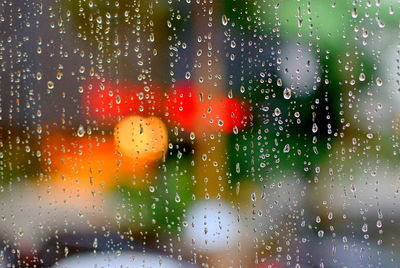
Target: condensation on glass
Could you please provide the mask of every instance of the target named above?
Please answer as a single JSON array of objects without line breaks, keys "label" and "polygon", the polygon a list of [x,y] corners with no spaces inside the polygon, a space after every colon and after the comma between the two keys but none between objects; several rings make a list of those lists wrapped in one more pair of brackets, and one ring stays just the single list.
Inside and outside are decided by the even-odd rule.
[{"label": "condensation on glass", "polygon": [[297,267],[398,267],[400,258],[398,238],[400,171],[399,159],[400,111],[400,6],[398,0],[323,1],[319,0],[62,0],[0,0],[0,267]]}]

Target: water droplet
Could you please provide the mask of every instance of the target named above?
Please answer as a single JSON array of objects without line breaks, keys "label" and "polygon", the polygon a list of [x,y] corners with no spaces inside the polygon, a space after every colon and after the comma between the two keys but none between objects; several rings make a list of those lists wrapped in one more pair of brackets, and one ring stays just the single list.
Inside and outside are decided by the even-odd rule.
[{"label": "water droplet", "polygon": [[285,88],[283,92],[283,95],[285,99],[290,99],[292,94],[291,89],[287,88]]},{"label": "water droplet", "polygon": [[352,12],[352,16],[353,18],[357,18],[358,16],[358,12],[357,8],[353,8]]},{"label": "water droplet", "polygon": [[361,81],[361,82],[365,81],[366,77],[364,73],[360,73],[359,77],[359,81]]},{"label": "water droplet", "polygon": [[79,71],[79,73],[83,74],[85,71],[85,67],[84,66],[80,66]]},{"label": "water droplet", "polygon": [[236,172],[239,173],[240,173],[240,163],[236,163]]},{"label": "water droplet", "polygon": [[288,144],[286,144],[283,150],[284,153],[288,153],[290,150],[290,145]]},{"label": "water droplet", "polygon": [[225,27],[228,23],[228,19],[226,15],[224,14],[222,17],[222,23]]},{"label": "water droplet", "polygon": [[97,248],[98,246],[98,242],[97,238],[95,238],[93,244],[93,248]]},{"label": "water droplet", "polygon": [[50,81],[48,81],[47,84],[48,89],[51,90],[54,88],[54,82]]},{"label": "water droplet", "polygon": [[239,130],[237,126],[235,125],[233,128],[233,132],[234,134],[238,134]]},{"label": "water droplet", "polygon": [[85,130],[83,126],[81,125],[80,125],[77,131],[77,136],[79,137],[83,137],[85,134]]},{"label": "water droplet", "polygon": [[380,28],[384,28],[385,27],[385,23],[378,17],[376,17],[376,21],[379,27]]},{"label": "water droplet", "polygon": [[328,219],[331,220],[333,219],[333,214],[334,213],[330,212],[328,214]]},{"label": "water droplet", "polygon": [[318,232],[318,237],[322,238],[324,236],[324,232],[325,231],[321,230],[319,231]]},{"label": "water droplet", "polygon": [[181,201],[181,199],[178,193],[176,193],[175,200],[176,203],[180,203]]},{"label": "water droplet", "polygon": [[379,87],[383,85],[383,80],[381,78],[377,77],[376,79],[376,83]]},{"label": "water droplet", "polygon": [[313,133],[316,133],[318,131],[318,127],[316,123],[313,123],[312,130]]},{"label": "water droplet", "polygon": [[392,15],[394,14],[394,9],[392,5],[390,5],[389,10],[389,14]]}]

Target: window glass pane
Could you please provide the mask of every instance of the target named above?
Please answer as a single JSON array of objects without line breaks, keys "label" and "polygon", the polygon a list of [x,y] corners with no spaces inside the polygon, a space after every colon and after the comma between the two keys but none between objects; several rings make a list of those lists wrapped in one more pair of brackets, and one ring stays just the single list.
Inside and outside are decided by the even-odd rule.
[{"label": "window glass pane", "polygon": [[399,1],[245,0],[0,0],[0,267],[386,267],[396,267],[400,256],[398,242],[400,167],[398,163],[400,124],[400,8]]}]

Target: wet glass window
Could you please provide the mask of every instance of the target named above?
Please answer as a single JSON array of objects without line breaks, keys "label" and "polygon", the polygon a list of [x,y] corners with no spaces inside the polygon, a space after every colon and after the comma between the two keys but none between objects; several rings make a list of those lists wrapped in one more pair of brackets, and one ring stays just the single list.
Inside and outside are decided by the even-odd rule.
[{"label": "wet glass window", "polygon": [[111,0],[0,0],[0,267],[188,267],[252,267],[256,268],[311,267],[399,267],[400,255],[398,224],[400,217],[400,1],[393,0]]}]

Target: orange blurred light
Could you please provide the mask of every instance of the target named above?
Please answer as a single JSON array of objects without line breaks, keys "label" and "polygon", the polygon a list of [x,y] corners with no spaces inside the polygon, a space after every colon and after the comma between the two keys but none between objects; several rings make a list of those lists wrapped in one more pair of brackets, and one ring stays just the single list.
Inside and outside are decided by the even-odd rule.
[{"label": "orange blurred light", "polygon": [[[135,180],[136,176],[132,175],[142,175],[149,171],[145,168],[151,164],[138,158],[134,158],[118,153],[116,149],[116,145],[111,137],[89,136],[80,138],[64,136],[59,133],[50,138],[47,143],[43,146],[42,152],[43,158],[43,166],[48,174],[58,174],[58,178],[63,179],[66,183],[77,182],[83,187],[93,187],[97,189],[114,186],[118,181],[116,178]],[[138,180],[134,184],[139,185],[144,184]]]}]

